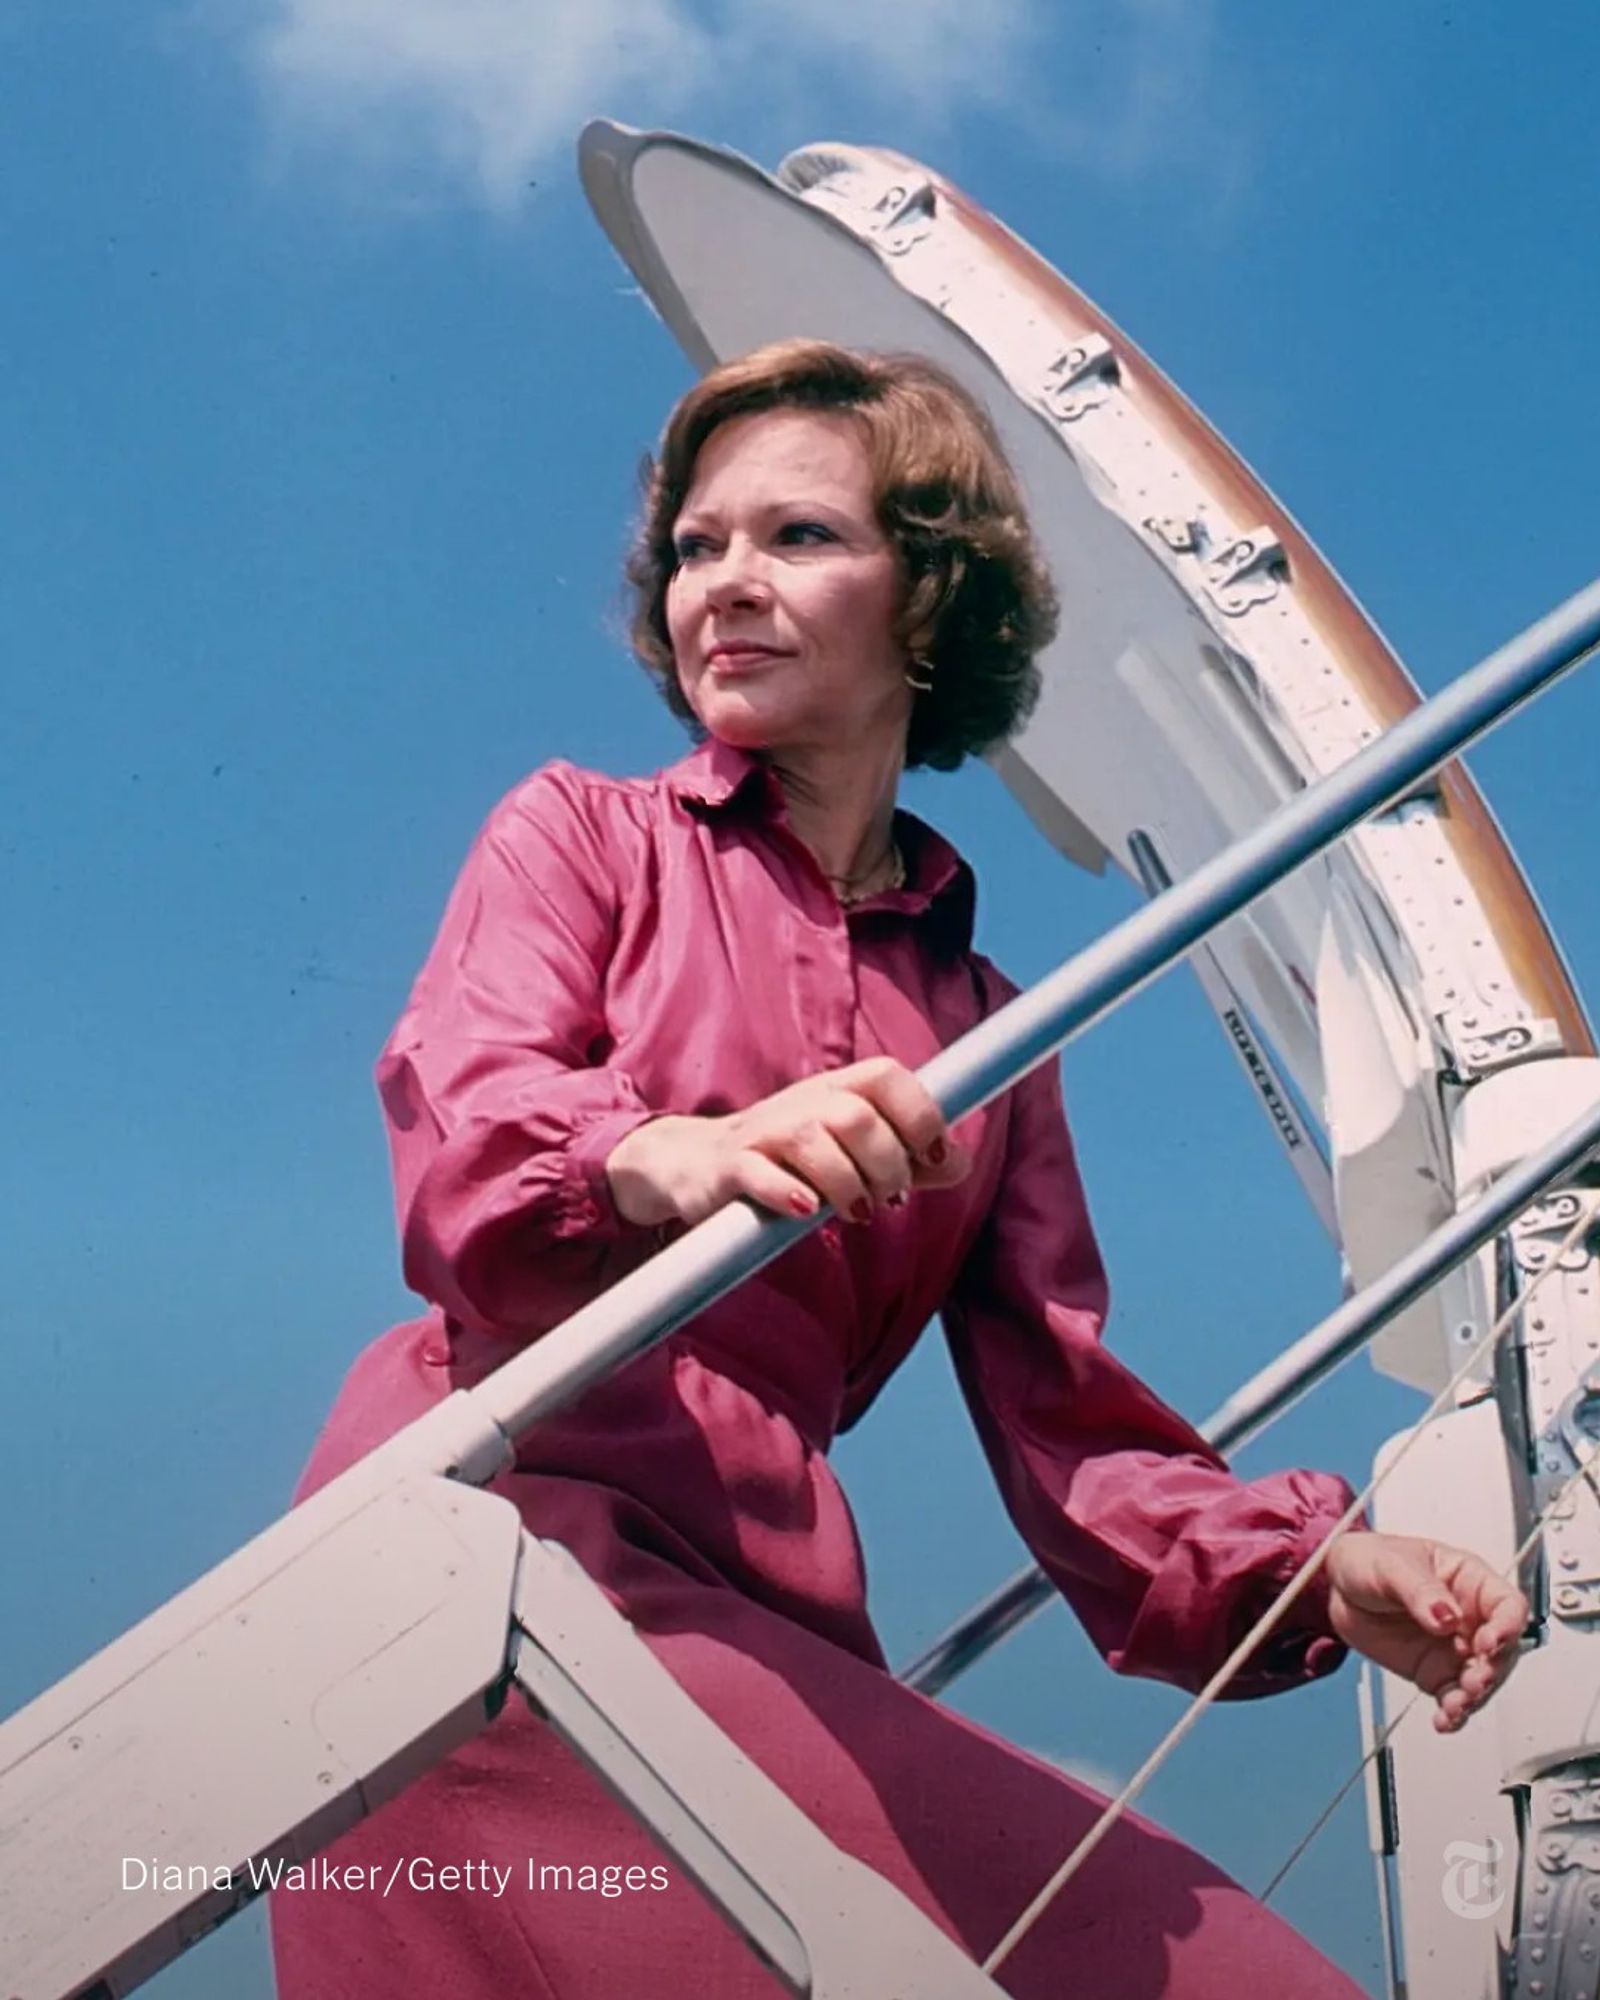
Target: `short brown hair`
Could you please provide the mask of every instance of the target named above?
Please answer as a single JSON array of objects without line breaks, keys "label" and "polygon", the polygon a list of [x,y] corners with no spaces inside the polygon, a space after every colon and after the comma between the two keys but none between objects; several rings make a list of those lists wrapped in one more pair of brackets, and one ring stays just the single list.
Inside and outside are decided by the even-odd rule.
[{"label": "short brown hair", "polygon": [[908,732],[906,766],[951,770],[1016,733],[1037,701],[1041,679],[1034,658],[1056,633],[1057,600],[1025,515],[1020,488],[987,415],[971,395],[935,364],[916,354],[870,354],[807,338],[774,343],[715,368],[683,396],[667,419],[656,457],[642,462],[643,513],[625,569],[633,597],[630,636],[635,653],[693,735],[704,736],[678,682],[666,622],[666,594],[678,563],[672,537],[701,449],[715,428],[733,418],[765,411],[795,409],[847,413],[859,423],[867,446],[880,525],[898,552],[906,588],[895,635],[909,653],[931,663],[933,691],[916,695]]}]

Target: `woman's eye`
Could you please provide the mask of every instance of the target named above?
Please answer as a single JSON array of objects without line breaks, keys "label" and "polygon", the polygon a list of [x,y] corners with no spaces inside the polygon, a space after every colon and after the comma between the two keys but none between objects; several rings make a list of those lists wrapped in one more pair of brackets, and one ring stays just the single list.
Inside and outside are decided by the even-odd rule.
[{"label": "woman's eye", "polygon": [[[824,523],[806,520],[795,520],[778,526],[774,539],[780,546],[812,546],[839,540],[834,531]],[[672,545],[675,561],[680,567],[714,554],[716,546],[710,537],[697,533],[685,533],[675,539]]]}]

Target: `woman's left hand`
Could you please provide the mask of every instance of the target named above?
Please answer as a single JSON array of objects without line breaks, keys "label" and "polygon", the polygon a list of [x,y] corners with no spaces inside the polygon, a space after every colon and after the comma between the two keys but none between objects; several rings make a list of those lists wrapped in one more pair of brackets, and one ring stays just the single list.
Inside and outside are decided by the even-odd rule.
[{"label": "woman's left hand", "polygon": [[1411,1681],[1436,1700],[1435,1728],[1445,1733],[1458,1729],[1507,1677],[1516,1659],[1517,1642],[1529,1619],[1529,1606],[1521,1591],[1474,1555],[1429,1539],[1353,1530],[1342,1536],[1329,1554],[1330,1621],[1337,1636],[1388,1671]]}]

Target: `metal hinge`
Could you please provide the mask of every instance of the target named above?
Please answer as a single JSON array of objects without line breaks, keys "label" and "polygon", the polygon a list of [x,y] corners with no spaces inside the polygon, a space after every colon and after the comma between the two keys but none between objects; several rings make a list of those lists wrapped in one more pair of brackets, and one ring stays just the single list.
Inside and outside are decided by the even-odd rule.
[{"label": "metal hinge", "polygon": [[1047,410],[1059,422],[1069,422],[1106,400],[1119,375],[1119,362],[1110,341],[1100,334],[1092,333],[1062,351],[1047,367],[1040,394]]},{"label": "metal hinge", "polygon": [[1529,1821],[1522,1845],[1518,1925],[1510,1961],[1504,1968],[1508,1990],[1530,1995],[1548,1994],[1551,2000],[1594,1994],[1600,1933],[1600,1765],[1586,1759],[1536,1779],[1530,1788]]},{"label": "metal hinge", "polygon": [[898,183],[888,189],[873,205],[871,226],[878,246],[889,256],[900,256],[927,237],[933,228],[936,208],[936,189],[930,180],[912,184]]},{"label": "metal hinge", "polygon": [[1288,559],[1280,541],[1269,527],[1261,526],[1246,532],[1218,551],[1206,564],[1205,574],[1209,596],[1224,614],[1234,618],[1275,597],[1289,574]]},{"label": "metal hinge", "polygon": [[[1551,1276],[1552,1294],[1531,1305],[1521,1332],[1530,1418],[1538,1426],[1532,1453],[1531,1505],[1547,1512],[1544,1542],[1550,1613],[1568,1624],[1600,1618],[1600,1503],[1592,1478],[1573,1482],[1573,1475],[1593,1460],[1600,1441],[1600,1368],[1592,1363],[1579,1369],[1575,1382],[1568,1372],[1578,1330],[1564,1306],[1579,1303],[1559,1290],[1578,1279],[1578,1294],[1586,1291],[1595,1266],[1593,1227],[1600,1218],[1600,1189],[1564,1188],[1537,1201],[1510,1227],[1511,1253],[1520,1274],[1528,1280],[1548,1271],[1559,1250],[1558,1271],[1571,1277]],[[1589,1227],[1563,1250],[1561,1245],[1581,1219]],[[1563,1376],[1573,1384],[1563,1396],[1554,1377]]]},{"label": "metal hinge", "polygon": [[1472,1081],[1535,1056],[1561,1053],[1562,1043],[1558,1024],[1547,1018],[1522,1019],[1492,1018],[1453,1010],[1441,1016],[1452,1074],[1458,1082]]},{"label": "metal hinge", "polygon": [[[1555,1246],[1540,1239],[1563,1239],[1585,1212],[1592,1221],[1600,1218],[1600,1189],[1567,1187],[1539,1197],[1510,1225],[1517,1265],[1525,1271],[1538,1272],[1548,1263]],[[1585,1238],[1581,1237],[1562,1254],[1560,1267],[1570,1271],[1582,1270],[1594,1254]]]},{"label": "metal hinge", "polygon": [[1175,517],[1152,517],[1143,520],[1142,526],[1174,554],[1197,554],[1201,552],[1206,536],[1204,524],[1197,520],[1188,520]]}]

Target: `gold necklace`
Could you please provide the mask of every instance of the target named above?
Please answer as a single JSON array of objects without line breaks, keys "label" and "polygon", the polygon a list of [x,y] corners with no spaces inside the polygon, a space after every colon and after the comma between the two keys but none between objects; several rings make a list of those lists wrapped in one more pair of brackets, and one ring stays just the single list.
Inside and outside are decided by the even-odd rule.
[{"label": "gold necklace", "polygon": [[[869,896],[903,888],[906,880],[904,861],[897,842],[891,840],[888,853],[858,877],[827,877],[841,906],[849,907],[866,900]],[[887,864],[890,871],[888,879],[876,888],[868,888],[871,878]]]}]

